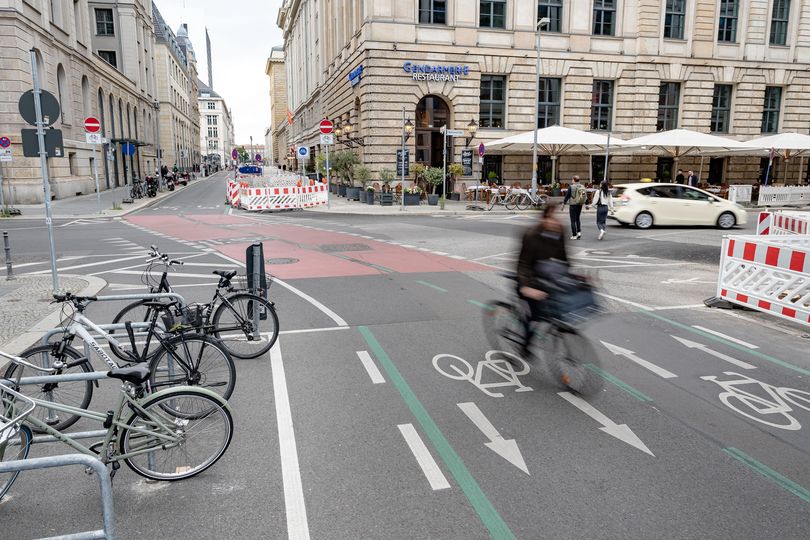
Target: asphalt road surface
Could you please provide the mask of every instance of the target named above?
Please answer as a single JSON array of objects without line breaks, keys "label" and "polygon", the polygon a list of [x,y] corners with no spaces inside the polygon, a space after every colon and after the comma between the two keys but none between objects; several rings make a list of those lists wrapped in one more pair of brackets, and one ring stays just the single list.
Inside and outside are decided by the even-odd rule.
[{"label": "asphalt road surface", "polygon": [[[237,387],[231,400],[237,431],[228,453],[211,469],[192,479],[175,483],[148,483],[124,467],[113,480],[119,538],[808,538],[810,492],[810,364],[808,335],[800,328],[757,313],[706,309],[702,301],[714,294],[722,233],[712,229],[657,229],[642,231],[610,224],[605,241],[596,241],[595,215],[586,213],[584,238],[569,245],[573,260],[599,279],[606,314],[586,326],[603,391],[586,401],[551,383],[544,365],[509,364],[503,352],[491,350],[482,331],[482,305],[507,296],[511,286],[498,272],[514,269],[519,234],[534,218],[528,215],[418,216],[341,216],[312,211],[253,215],[225,207],[222,176],[215,176],[128,218],[56,222],[61,272],[99,275],[109,283],[105,293],[139,292],[145,251],[151,243],[187,262],[170,280],[189,301],[207,301],[213,293],[215,268],[241,268],[246,247],[254,240],[264,241],[267,270],[278,278],[270,289],[283,329],[277,346],[263,358],[238,362]],[[97,528],[100,522],[97,487],[78,467],[23,474],[0,507],[3,538],[31,538]],[[47,236],[39,222],[9,221],[18,272],[47,272]],[[98,303],[87,312],[95,322],[108,322],[122,305]],[[118,385],[104,381],[91,406],[105,411]],[[64,452],[62,446],[38,445],[31,455]]]}]

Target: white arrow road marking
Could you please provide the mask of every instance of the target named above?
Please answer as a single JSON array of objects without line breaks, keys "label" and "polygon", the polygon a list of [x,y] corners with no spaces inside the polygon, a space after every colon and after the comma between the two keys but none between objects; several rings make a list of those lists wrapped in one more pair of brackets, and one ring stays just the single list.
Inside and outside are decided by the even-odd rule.
[{"label": "white arrow road marking", "polygon": [[583,399],[569,392],[560,392],[558,395],[602,425],[600,430],[654,457],[656,456],[649,449],[632,431],[626,424],[617,424],[611,420]]},{"label": "white arrow road marking", "polygon": [[692,325],[693,328],[697,329],[724,339],[733,342],[751,349],[758,349],[759,347],[748,342],[727,335],[717,331],[700,326],[696,325]]},{"label": "white arrow road marking", "polygon": [[688,348],[693,349],[699,349],[712,356],[730,363],[744,369],[756,369],[756,366],[750,364],[732,357],[711,349],[705,345],[697,342],[692,341],[672,335],[673,338]]},{"label": "white arrow road marking", "polygon": [[399,424],[398,427],[400,431],[422,470],[433,490],[448,489],[450,486],[447,480],[426,446],[412,424]]},{"label": "white arrow road marking", "polygon": [[497,430],[474,403],[470,402],[459,403],[458,406],[466,415],[490,441],[484,444],[490,449],[505,459],[528,475],[530,474],[517,444],[514,439],[507,440],[502,437]]},{"label": "white arrow road marking", "polygon": [[612,354],[619,356],[623,356],[663,378],[675,378],[677,375],[646,360],[639,358],[633,351],[602,341],[601,342]]}]

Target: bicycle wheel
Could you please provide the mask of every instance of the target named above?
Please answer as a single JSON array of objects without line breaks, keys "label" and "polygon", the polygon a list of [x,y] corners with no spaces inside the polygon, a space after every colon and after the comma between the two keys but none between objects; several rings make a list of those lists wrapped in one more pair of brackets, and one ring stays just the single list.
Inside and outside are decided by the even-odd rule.
[{"label": "bicycle wheel", "polygon": [[508,210],[513,210],[517,208],[517,198],[513,195],[509,195],[506,200],[504,204],[505,208]]},{"label": "bicycle wheel", "polygon": [[[765,399],[737,394],[729,391],[721,393],[718,397],[728,407],[734,411],[750,419],[772,427],[793,431],[801,429],[801,424],[792,416],[785,411],[780,409],[777,404],[772,403]],[[736,400],[742,402],[749,411],[759,414],[759,416],[747,412],[732,403]],[[770,416],[782,417],[782,422],[772,422],[763,418],[765,415]]]},{"label": "bicycle wheel", "polygon": [[490,199],[488,204],[487,206],[487,210],[491,210],[498,204],[500,200],[498,196],[497,195],[493,195]]},{"label": "bicycle wheel", "polygon": [[785,388],[781,388],[780,392],[784,399],[792,405],[805,410],[810,411],[810,392],[795,389]]},{"label": "bicycle wheel", "polygon": [[516,205],[517,209],[522,211],[527,209],[531,205],[531,201],[528,195],[522,193],[517,200]]},{"label": "bicycle wheel", "polygon": [[523,316],[514,305],[498,301],[488,302],[483,317],[484,331],[488,341],[494,349],[522,356],[526,333],[526,327]]},{"label": "bicycle wheel", "polygon": [[229,399],[234,389],[236,376],[235,367],[231,356],[218,340],[204,335],[184,333],[165,340],[165,346],[150,360],[150,381],[153,391],[173,386],[198,386],[213,391],[225,399]]},{"label": "bicycle wheel", "polygon": [[593,396],[603,388],[602,379],[593,368],[599,368],[600,364],[597,352],[586,337],[573,330],[562,330],[555,330],[557,344],[548,360],[555,382],[576,393],[585,396]]},{"label": "bicycle wheel", "polygon": [[[139,404],[147,413],[139,411],[128,419],[119,439],[119,449],[122,455],[138,453],[123,460],[136,473],[149,479],[161,481],[174,481],[192,477],[207,469],[219,460],[228,448],[233,434],[233,420],[224,400],[215,399],[207,394],[191,388],[177,388],[161,395],[146,398]],[[167,441],[165,435],[180,438],[173,442]],[[153,433],[145,433],[135,429],[147,430]]]},{"label": "bicycle wheel", "polygon": [[[112,321],[112,324],[122,324],[126,322],[141,323],[146,323],[150,322],[155,311],[143,304],[148,300],[143,300],[135,302],[124,307],[115,317]],[[129,337],[125,329],[121,329],[108,332],[123,346],[118,347],[110,343],[110,348],[113,354],[120,359],[127,362],[133,361],[124,351],[132,352]],[[161,348],[159,341],[153,339],[147,351],[147,358],[154,356]],[[145,336],[136,336],[136,344],[145,341]],[[142,329],[135,329],[136,332],[146,332]]]},{"label": "bicycle wheel", "polygon": [[[65,365],[52,374],[48,374],[11,363],[6,370],[4,378],[14,380],[18,377],[88,373],[93,371],[92,365],[82,354],[70,347],[65,347],[63,355],[58,357],[54,352],[55,344],[29,348],[18,356],[36,365],[51,366],[59,360]],[[39,400],[86,409],[91,402],[93,391],[93,381],[71,381],[38,385],[21,385],[18,391],[22,394]],[[62,431],[77,422],[80,416],[53,410],[40,403],[30,414],[57,430]],[[32,427],[34,432],[45,433],[41,428]],[[42,354],[47,355],[47,359],[43,359]]]},{"label": "bicycle wheel", "polygon": [[[274,344],[278,338],[279,328],[279,321],[273,305],[262,297],[247,293],[239,293],[227,297],[218,306],[213,316],[213,335],[220,340],[229,353],[237,358],[248,359],[256,358],[266,353]],[[258,313],[254,312],[258,307]]]},{"label": "bicycle wheel", "polygon": [[[27,459],[33,435],[28,426],[23,425],[17,428],[17,433],[10,436],[4,443],[0,444],[0,462],[14,461]],[[18,476],[21,471],[13,471],[15,472],[0,473],[0,501],[6,493],[7,493]]]}]

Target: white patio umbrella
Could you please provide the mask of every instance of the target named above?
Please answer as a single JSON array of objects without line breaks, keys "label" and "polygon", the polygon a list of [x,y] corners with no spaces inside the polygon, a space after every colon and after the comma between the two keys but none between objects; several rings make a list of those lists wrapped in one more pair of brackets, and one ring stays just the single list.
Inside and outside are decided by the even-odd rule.
[{"label": "white patio umbrella", "polygon": [[[731,139],[685,129],[673,129],[631,139],[627,143],[641,147],[641,152],[670,156],[674,158],[673,170],[677,170],[677,163],[681,156],[699,154],[703,155],[715,152],[721,153],[735,150],[750,149],[741,142]],[[699,176],[702,176],[702,155]]]},{"label": "white patio umbrella", "polygon": [[787,132],[774,135],[760,137],[743,143],[744,146],[752,150],[760,149],[781,157],[787,161],[794,157],[799,157],[799,182],[801,182],[803,167],[803,157],[810,153],[810,135],[797,133]]},{"label": "white patio umbrella", "polygon": [[[556,160],[558,156],[576,153],[594,153],[604,151],[608,157],[611,146],[628,146],[628,141],[605,134],[579,130],[555,125],[537,130],[537,136],[538,154],[549,155],[552,159],[552,177],[556,180]],[[532,153],[534,134],[533,130],[490,142],[486,144],[486,151],[501,154],[520,153]]]}]

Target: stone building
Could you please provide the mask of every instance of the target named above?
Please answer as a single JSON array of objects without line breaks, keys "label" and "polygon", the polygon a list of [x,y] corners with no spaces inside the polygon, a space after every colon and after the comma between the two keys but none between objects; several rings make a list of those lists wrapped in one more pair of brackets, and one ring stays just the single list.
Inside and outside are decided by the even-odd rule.
[{"label": "stone building", "polygon": [[202,81],[198,80],[198,99],[200,119],[200,130],[199,147],[207,150],[210,164],[224,167],[231,163],[231,153],[234,146],[234,127],[231,114],[224,99],[216,92]]},{"label": "stone building", "polygon": [[[105,0],[0,0],[0,103],[0,131],[12,140],[13,161],[3,163],[3,188],[6,202],[23,204],[43,201],[42,177],[38,158],[23,158],[20,130],[28,127],[18,113],[17,104],[20,95],[33,86],[29,50],[35,49],[42,87],[58,98],[63,112],[53,127],[63,131],[64,157],[49,158],[51,190],[54,197],[59,198],[94,192],[92,146],[85,143],[83,120],[89,116],[98,117],[102,124],[102,132],[109,142],[95,154],[101,189],[124,185],[134,176],[142,176],[155,166],[156,150],[154,145],[155,97],[153,50],[152,0],[133,0],[127,3]],[[131,144],[135,155],[124,157],[122,147]]]},{"label": "stone building", "polygon": [[161,162],[171,169],[176,166],[181,171],[191,170],[195,165],[199,165],[199,123],[196,59],[187,37],[187,30],[181,27],[184,33],[182,42],[166,23],[155,4],[153,6],[153,13],[155,37],[155,74],[158,91],[159,107],[159,142],[163,153]]},{"label": "stone building", "polygon": [[269,150],[270,162],[284,165],[288,154],[288,149],[286,133],[286,128],[288,124],[287,112],[288,108],[287,93],[287,79],[283,47],[273,47],[266,63],[265,72],[269,79],[270,115],[270,125],[272,145]]},{"label": "stone building", "polygon": [[[374,171],[395,166],[395,154],[401,143],[403,115],[416,125],[407,143],[412,160],[441,166],[442,148],[441,125],[464,131],[474,121],[478,128],[473,138],[459,137],[449,144],[450,160],[458,162],[464,145],[474,147],[506,136],[556,124],[578,129],[606,131],[625,139],[677,127],[742,139],[783,131],[807,132],[810,127],[810,3],[785,0],[454,0],[285,0],[276,20],[284,33],[288,103],[297,121],[287,132],[289,144],[306,145],[319,152],[317,125],[326,116],[342,127],[336,150],[353,149]],[[713,182],[757,182],[762,165],[759,157],[706,158],[702,177]],[[615,156],[611,162],[612,181],[671,177],[672,160],[647,156]],[[506,182],[527,182],[531,176],[531,156],[488,155],[467,181],[491,176]],[[601,177],[601,160],[582,155],[560,157],[557,176],[564,180],[573,175]],[[541,33],[539,115],[534,119],[536,72],[535,25],[542,16],[551,19]],[[551,161],[541,155],[538,165],[543,182],[551,181]],[[682,168],[699,167],[698,159],[680,159]],[[786,171],[778,164],[774,169],[778,179]]]}]

